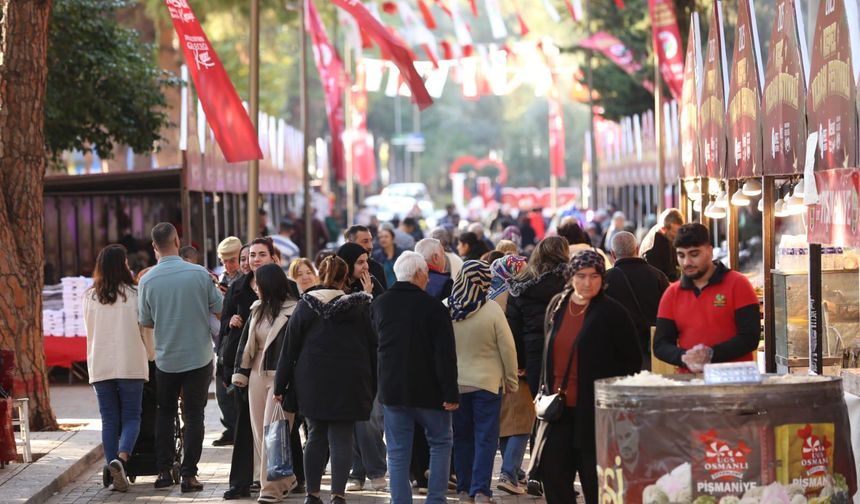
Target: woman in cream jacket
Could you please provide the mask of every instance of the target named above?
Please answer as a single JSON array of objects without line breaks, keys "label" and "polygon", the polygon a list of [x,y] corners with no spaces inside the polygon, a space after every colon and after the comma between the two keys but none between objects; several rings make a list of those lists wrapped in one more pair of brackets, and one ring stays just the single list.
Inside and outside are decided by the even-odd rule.
[{"label": "woman in cream jacket", "polygon": [[[235,385],[248,388],[251,423],[256,452],[259,456],[261,491],[257,502],[280,502],[297,484],[294,474],[271,482],[267,477],[267,454],[265,442],[265,426],[269,424],[275,412],[281,413],[281,406],[273,400],[274,376],[285,339],[287,323],[295,308],[297,301],[291,293],[288,280],[284,272],[278,265],[270,264],[260,267],[255,274],[258,300],[252,304],[249,323],[245,325],[240,342],[235,364],[236,372],[231,379]],[[294,415],[286,414],[291,429]]]}]

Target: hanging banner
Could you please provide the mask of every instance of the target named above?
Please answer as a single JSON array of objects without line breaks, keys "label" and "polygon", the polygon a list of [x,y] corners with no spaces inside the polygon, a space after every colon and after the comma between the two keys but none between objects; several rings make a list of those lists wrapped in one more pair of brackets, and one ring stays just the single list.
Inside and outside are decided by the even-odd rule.
[{"label": "hanging banner", "polygon": [[857,166],[857,130],[856,91],[855,82],[857,75],[854,67],[859,64],[852,48],[852,37],[858,29],[856,15],[856,3],[843,1],[829,0],[820,3],[816,20],[810,66],[809,91],[807,98],[807,117],[809,131],[819,131],[819,161],[816,168],[822,170]]},{"label": "hanging banner", "polygon": [[205,115],[226,160],[231,163],[263,159],[255,129],[232,83],[187,0],[165,0],[174,27]]},{"label": "hanging banner", "polygon": [[699,116],[701,103],[702,83],[702,72],[701,39],[698,13],[692,12],[691,17],[685,63],[680,115],[681,171],[681,178],[693,178],[705,175],[702,164]]},{"label": "hanging banner", "polygon": [[312,0],[307,0],[307,29],[311,36],[315,61],[318,68],[325,97],[325,103],[332,140],[331,144],[332,148],[330,159],[331,167],[338,182],[344,181],[346,177],[343,140],[344,122],[343,98],[347,79],[344,68],[335,48],[331,44]]},{"label": "hanging banner", "polygon": [[815,177],[819,198],[819,203],[809,208],[807,223],[807,233],[809,243],[814,243],[845,247],[860,247],[860,171],[853,169],[833,169],[829,170],[816,171]]},{"label": "hanging banner", "polygon": [[360,2],[353,0],[331,0],[335,5],[351,14],[366,33],[376,42],[385,58],[391,60],[398,68],[405,82],[411,91],[413,101],[422,111],[433,104],[433,100],[429,95],[424,85],[423,80],[414,67],[414,58],[410,50],[400,41],[391,34]]},{"label": "hanging banner", "polygon": [[699,123],[703,143],[702,150],[704,174],[709,177],[723,179],[726,173],[725,166],[727,139],[725,126],[727,86],[728,83],[721,0],[715,0],[710,22],[705,56],[704,71],[704,84]]},{"label": "hanging banner", "polygon": [[[641,64],[635,60],[634,54],[628,49],[620,39],[606,32],[598,32],[579,43],[579,47],[595,50],[603,54],[609,59],[632,77],[637,78],[636,74],[641,68]],[[653,92],[654,88],[654,83],[646,79],[640,82],[646,90]]]},{"label": "hanging banner", "polygon": [[565,177],[565,133],[563,115],[563,108],[556,89],[553,89],[548,95],[548,126],[550,171],[552,175],[560,179]]},{"label": "hanging banner", "polygon": [[367,119],[368,101],[364,61],[359,61],[356,66],[356,72],[355,83],[351,88],[352,115],[351,126],[352,124],[351,147],[353,169],[357,182],[364,187],[369,185],[376,179],[376,169],[372,138],[367,131]]},{"label": "hanging banner", "polygon": [[739,0],[737,21],[735,33],[735,44],[731,69],[728,102],[727,128],[729,137],[728,146],[727,177],[731,179],[738,179],[762,176],[762,137],[760,123],[762,80],[763,71],[759,47],[758,31],[754,13],[753,0]]},{"label": "hanging banner", "polygon": [[682,53],[682,44],[673,2],[669,0],[649,0],[649,10],[652,27],[652,43],[658,59],[661,74],[675,100],[681,100],[684,74],[684,63]]},{"label": "hanging banner", "polygon": [[803,173],[806,148],[807,129],[806,120],[806,100],[809,63],[802,17],[799,5],[795,0],[777,0],[771,36],[769,56],[765,76],[765,90],[763,98],[764,117],[763,122],[763,166],[765,175],[786,175]]},{"label": "hanging banner", "polygon": [[570,14],[574,21],[579,22],[583,17],[583,10],[581,0],[565,0],[566,6]]}]

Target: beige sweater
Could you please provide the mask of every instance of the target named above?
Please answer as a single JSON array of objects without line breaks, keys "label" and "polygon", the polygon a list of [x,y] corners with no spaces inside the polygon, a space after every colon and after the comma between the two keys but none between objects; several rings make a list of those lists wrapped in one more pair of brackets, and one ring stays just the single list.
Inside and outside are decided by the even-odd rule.
[{"label": "beige sweater", "polygon": [[154,359],[154,344],[151,331],[144,332],[138,324],[138,290],[127,289],[125,300],[120,296],[113,305],[104,305],[99,303],[93,291],[88,291],[84,296],[84,319],[87,336],[87,363],[90,383],[114,379],[149,379],[149,371],[148,360]]},{"label": "beige sweater", "polygon": [[453,322],[455,336],[458,370],[458,384],[462,387],[475,387],[496,394],[507,385],[512,391],[516,391],[519,382],[517,375],[517,356],[513,336],[501,307],[494,301],[488,301],[485,305],[465,320]]}]

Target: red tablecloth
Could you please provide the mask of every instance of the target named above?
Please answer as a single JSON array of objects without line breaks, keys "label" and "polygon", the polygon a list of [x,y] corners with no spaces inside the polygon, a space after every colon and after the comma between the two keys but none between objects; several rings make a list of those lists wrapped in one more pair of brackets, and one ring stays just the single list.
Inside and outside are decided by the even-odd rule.
[{"label": "red tablecloth", "polygon": [[70,368],[73,363],[78,362],[85,362],[87,359],[87,341],[85,336],[75,337],[67,337],[45,336],[43,339],[47,366],[54,366]]}]

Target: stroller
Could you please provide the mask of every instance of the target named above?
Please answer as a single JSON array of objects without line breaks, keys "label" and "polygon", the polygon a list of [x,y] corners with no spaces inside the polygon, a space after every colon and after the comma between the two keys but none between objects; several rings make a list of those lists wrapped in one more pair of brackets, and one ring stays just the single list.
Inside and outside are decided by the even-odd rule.
[{"label": "stroller", "polygon": [[[130,482],[134,483],[138,476],[144,476],[157,475],[155,431],[156,431],[157,397],[156,393],[157,385],[155,379],[156,371],[154,362],[149,362],[149,369],[150,380],[144,384],[143,392],[141,422],[140,432],[126,467],[126,472]],[[174,462],[171,470],[171,474],[175,483],[180,484],[180,466],[183,452],[184,426],[182,421],[181,400],[180,408],[175,419],[174,438]],[[104,487],[108,487],[112,482],[112,478],[106,465],[102,473]]]}]

